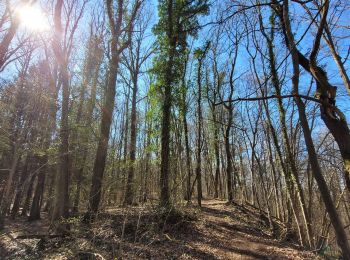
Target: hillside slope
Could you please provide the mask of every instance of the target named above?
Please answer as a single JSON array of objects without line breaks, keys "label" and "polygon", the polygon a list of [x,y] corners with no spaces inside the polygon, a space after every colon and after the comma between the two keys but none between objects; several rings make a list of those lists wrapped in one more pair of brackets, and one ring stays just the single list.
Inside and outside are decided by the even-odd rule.
[{"label": "hillside slope", "polygon": [[0,238],[0,259],[7,259],[316,259],[315,255],[301,250],[291,244],[285,243],[275,240],[264,230],[263,225],[258,215],[252,210],[235,205],[227,205],[224,201],[214,200],[204,201],[202,210],[183,210],[188,212],[181,216],[165,218],[163,224],[159,225],[160,219],[156,212],[140,207],[135,207],[127,209],[112,209],[100,215],[98,220],[91,226],[81,225],[78,220],[72,220],[73,226],[70,237],[45,236],[48,232],[48,226],[45,220],[29,223],[23,220],[7,221],[7,228]]}]

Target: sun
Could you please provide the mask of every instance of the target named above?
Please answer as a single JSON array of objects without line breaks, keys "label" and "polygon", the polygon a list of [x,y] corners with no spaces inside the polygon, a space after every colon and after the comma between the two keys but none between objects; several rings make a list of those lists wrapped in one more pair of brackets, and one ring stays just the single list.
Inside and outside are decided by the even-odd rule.
[{"label": "sun", "polygon": [[22,26],[23,26],[29,30],[38,32],[42,32],[48,30],[49,26],[45,15],[44,14],[38,7],[30,5],[25,5],[21,7],[20,7],[18,11],[18,17]]}]

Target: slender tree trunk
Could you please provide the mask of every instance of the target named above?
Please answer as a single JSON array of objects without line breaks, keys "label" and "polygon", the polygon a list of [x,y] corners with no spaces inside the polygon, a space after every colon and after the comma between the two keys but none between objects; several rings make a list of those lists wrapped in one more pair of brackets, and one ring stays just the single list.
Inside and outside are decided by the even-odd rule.
[{"label": "slender tree trunk", "polygon": [[13,185],[13,181],[15,173],[17,168],[18,162],[20,158],[15,149],[14,156],[13,154],[13,159],[7,182],[3,193],[3,197],[1,201],[0,208],[0,229],[2,229],[4,225],[4,219],[6,215],[10,205],[12,196],[11,194]]},{"label": "slender tree trunk", "polygon": [[[104,97],[104,102],[102,106],[102,115],[100,127],[100,135],[98,141],[98,145],[93,169],[92,182],[90,192],[88,208],[84,218],[84,221],[93,220],[98,211],[102,193],[101,191],[104,172],[106,164],[108,145],[109,138],[115,103],[116,87],[116,83],[118,71],[120,54],[129,46],[133,28],[133,22],[141,4],[141,1],[136,1],[130,16],[129,22],[126,28],[122,28],[125,13],[124,12],[124,0],[117,0],[117,8],[118,12],[114,13],[113,1],[107,1],[106,3],[107,13],[111,30],[110,51],[110,57],[106,81],[106,89]],[[125,30],[126,41],[120,44],[119,39],[123,34]]]},{"label": "slender tree trunk", "polygon": [[[56,178],[55,201],[54,207],[52,215],[52,222],[58,221],[62,218],[68,218],[69,210],[69,179],[70,175],[69,166],[69,128],[68,124],[69,90],[68,72],[67,69],[62,67],[61,71],[62,83],[62,100],[61,123],[60,134],[61,142],[59,151],[60,157],[60,174],[58,174]],[[56,231],[61,232],[65,232],[68,225],[62,225],[62,226],[58,224],[56,227]]]},{"label": "slender tree trunk", "polygon": [[170,132],[170,127],[171,105],[171,85],[167,85],[169,86],[165,86],[165,91],[163,107],[163,117],[162,122],[161,141],[162,145],[161,152],[161,167],[160,184],[161,190],[160,205],[164,207],[169,207],[170,205],[169,177],[169,166],[170,168],[169,158],[170,150],[169,152]]},{"label": "slender tree trunk", "polygon": [[272,176],[273,182],[273,186],[275,198],[275,202],[276,208],[275,214],[277,219],[281,219],[281,215],[279,202],[279,198],[278,185],[276,167],[275,162],[273,158],[273,154],[270,137],[270,133],[269,129],[270,128],[266,129],[266,138],[268,146],[269,154],[269,161],[271,165]]},{"label": "slender tree trunk", "polygon": [[[188,133],[187,113],[187,108],[184,108],[185,111],[183,113],[183,123],[184,131],[185,143],[186,157],[186,161],[187,181],[187,202],[190,203],[191,201],[191,179],[192,175],[191,166],[190,149]],[[186,102],[186,97],[183,97],[183,101]]]},{"label": "slender tree trunk", "polygon": [[[81,147],[86,145],[84,141],[85,138],[79,135],[79,130],[81,123],[83,119],[83,111],[85,96],[85,94],[89,80],[90,74],[92,74],[90,61],[91,57],[89,53],[85,61],[85,68],[81,86],[80,86],[78,106],[77,109],[77,114],[75,120],[75,127],[72,134],[71,150],[74,152],[71,155],[71,165],[72,174],[76,180],[76,190],[73,202],[72,212],[75,213],[78,211],[78,207],[80,198],[80,194],[83,171],[85,165],[86,157],[85,147]],[[82,149],[82,164],[80,167],[77,165],[73,165],[73,163],[78,164],[78,147],[80,152]],[[79,145],[79,140],[83,139],[83,140]],[[93,52],[93,49],[88,51]]]},{"label": "slender tree trunk", "polygon": [[313,175],[318,185],[322,199],[324,203],[337,237],[337,242],[342,251],[344,259],[350,259],[350,248],[344,228],[343,224],[336,210],[335,206],[333,202],[326,182],[322,174],[321,168],[320,168],[315,148],[312,141],[311,132],[308,124],[307,119],[305,112],[305,105],[300,99],[296,101],[298,106],[299,112],[300,121],[303,129],[304,135],[305,140],[308,152]]},{"label": "slender tree trunk", "polygon": [[128,148],[129,138],[129,125],[130,127],[129,120],[129,115],[130,117],[129,110],[130,90],[130,88],[128,88],[126,96],[125,105],[124,119],[123,134],[123,144],[124,142],[123,151],[123,165],[122,182],[123,192],[125,192],[125,190],[127,182],[128,160],[128,152],[129,146]]},{"label": "slender tree trunk", "polygon": [[[232,176],[233,169],[232,160],[232,155],[230,145],[230,141],[231,129],[233,122],[233,105],[231,102],[227,105],[225,105],[226,110],[227,108],[228,115],[227,126],[226,126],[224,138],[225,138],[225,145],[227,165],[226,169],[227,179],[227,185],[228,201],[231,202],[233,201],[233,197]],[[229,84],[230,86],[229,99],[232,99],[234,92],[234,79],[233,79],[236,63],[238,52],[238,39],[236,34],[235,45],[235,51],[231,67],[230,73]],[[253,198],[254,196],[254,187],[252,191],[253,193]]]},{"label": "slender tree trunk", "polygon": [[[290,181],[293,189],[295,189],[297,198],[298,200],[298,204],[293,201],[292,206],[296,216],[299,216],[300,212],[301,214],[305,229],[300,226],[298,229],[300,236],[301,244],[304,245],[307,243],[307,246],[311,248],[312,247],[311,234],[311,226],[307,211],[304,194],[299,178],[295,160],[290,143],[289,137],[287,132],[286,119],[286,115],[281,98],[278,98],[277,101],[278,105],[279,117],[281,125],[282,137],[283,145],[287,155],[287,160],[284,162],[287,175],[286,176]],[[269,60],[271,75],[272,84],[276,92],[276,96],[281,96],[281,89],[275,61],[274,47],[273,45],[275,30],[274,18],[273,14],[270,18],[270,22],[271,28],[269,36],[265,31],[261,14],[259,14],[259,19],[260,23],[261,31],[266,40],[268,46]],[[268,120],[271,129],[272,123],[270,117],[268,109],[268,105],[266,101],[263,101],[264,106],[267,114],[268,114]],[[267,90],[260,90],[264,95]],[[306,234],[304,235],[302,231],[305,231]],[[306,236],[307,241],[305,241],[305,236]],[[299,207],[294,207],[298,205]]]},{"label": "slender tree trunk", "polygon": [[15,218],[19,210],[23,194],[23,191],[25,183],[28,178],[28,174],[29,172],[28,170],[30,166],[30,160],[32,160],[33,156],[32,158],[31,154],[27,154],[27,155],[22,171],[21,170],[20,180],[17,186],[15,198],[13,204],[11,211],[11,218]]},{"label": "slender tree trunk", "polygon": [[40,214],[42,203],[44,191],[45,183],[46,172],[47,170],[48,156],[43,156],[39,161],[39,168],[40,166],[39,172],[37,178],[37,184],[34,193],[34,195],[30,211],[29,220],[30,221],[36,220],[40,219]]},{"label": "slender tree trunk", "polygon": [[173,34],[174,33],[173,14],[173,1],[169,0],[167,7],[168,22],[167,27],[167,36],[170,41],[168,52],[168,58],[166,72],[166,76],[165,80],[163,101],[162,112],[162,119],[161,142],[161,160],[160,183],[160,187],[161,191],[160,198],[160,206],[163,207],[169,208],[171,204],[170,197],[169,179],[170,171],[169,173],[170,165],[170,133],[172,97],[172,90],[171,92],[173,77],[173,66],[176,44],[176,40]]},{"label": "slender tree trunk", "polygon": [[[147,202],[149,194],[148,195],[149,191],[149,180],[151,177],[151,168],[150,166],[151,154],[149,150],[151,143],[150,129],[152,128],[152,122],[150,122],[146,124],[146,141],[145,139],[146,147],[145,164],[144,183],[142,184],[143,186],[143,191],[141,199],[143,204],[144,203]],[[145,114],[147,114],[148,106]]]},{"label": "slender tree trunk", "polygon": [[[336,234],[337,242],[342,251],[343,258],[350,259],[350,248],[346,233],[340,218],[336,210],[336,208],[332,200],[327,184],[323,176],[318,160],[316,151],[313,142],[305,111],[305,105],[299,97],[295,97],[295,101],[297,105],[301,124],[307,149],[312,170],[315,179],[318,185],[322,199],[324,203],[334,229]],[[292,80],[294,94],[298,94],[299,76],[299,57],[295,44],[293,35],[290,26],[288,0],[284,0],[283,9],[283,16],[286,36],[289,42],[289,46],[291,53],[293,64],[293,70],[294,74]]]},{"label": "slender tree trunk", "polygon": [[207,96],[213,122],[214,147],[215,161],[215,165],[214,188],[214,198],[219,198],[220,174],[220,147],[219,132],[218,121],[217,123],[218,117],[217,107],[216,105],[218,93],[220,92],[221,85],[223,80],[218,71],[217,58],[217,52],[215,48],[212,48],[213,53],[214,57],[213,62],[213,75],[214,87],[212,91],[212,99],[210,99],[209,90],[207,86]]},{"label": "slender tree trunk", "polygon": [[218,198],[219,197],[219,193],[218,188],[219,190],[220,169],[220,161],[219,142],[219,136],[217,124],[216,119],[216,114],[215,116],[216,111],[214,109],[212,112],[213,116],[214,130],[214,150],[216,163],[215,164],[215,170],[214,189],[214,198]]},{"label": "slender tree trunk", "polygon": [[[74,198],[73,208],[73,212],[78,212],[79,208],[81,190],[81,186],[84,178],[84,173],[86,161],[87,161],[88,153],[87,143],[89,142],[89,137],[88,136],[84,137],[82,142],[84,146],[83,148],[81,165],[77,172],[77,183],[76,192]],[[96,95],[98,76],[102,57],[98,55],[97,59],[98,63],[95,68],[91,90],[90,98],[87,106],[86,121],[86,127],[90,127],[93,119],[93,112],[95,108],[96,99]]]},{"label": "slender tree trunk", "polygon": [[[141,1],[136,1],[130,16],[129,22],[126,28],[122,28],[125,13],[123,12],[124,2],[123,0],[117,0],[117,11],[114,15],[113,9],[115,8],[113,5],[113,1],[107,1],[106,4],[107,12],[111,30],[110,51],[110,57],[106,79],[106,89],[104,97],[104,101],[102,107],[102,116],[100,126],[100,135],[98,139],[98,144],[94,163],[91,188],[90,189],[89,203],[87,212],[84,218],[85,221],[93,220],[98,211],[102,193],[102,184],[104,172],[106,164],[108,145],[109,138],[113,115],[114,105],[115,107],[116,84],[120,55],[130,44],[133,27],[133,22],[141,4]],[[120,44],[119,39],[123,35],[128,39],[122,44]],[[125,30],[126,35],[122,34]]]},{"label": "slender tree trunk", "polygon": [[67,55],[60,45],[62,32],[63,32],[61,21],[61,14],[63,7],[63,0],[57,0],[54,13],[55,34],[54,36],[53,47],[60,74],[60,79],[62,86],[61,116],[60,129],[60,148],[59,146],[60,164],[59,173],[56,177],[55,194],[55,198],[53,210],[51,218],[52,225],[53,225],[56,232],[65,233],[69,227],[67,224],[60,223],[62,218],[68,218],[69,212],[69,180],[70,176],[69,161],[69,124],[68,120],[69,108],[69,78],[67,57],[64,57]]},{"label": "slender tree trunk", "polygon": [[107,75],[106,86],[106,90],[104,98],[104,103],[102,109],[102,116],[100,128],[100,134],[93,170],[92,182],[91,186],[89,199],[88,210],[86,217],[89,219],[93,219],[92,214],[97,214],[100,202],[103,176],[106,163],[108,144],[109,137],[112,120],[112,118],[115,102],[117,72],[118,68],[119,60],[116,49],[117,43],[115,39],[112,43],[112,57],[109,62],[109,70]]},{"label": "slender tree trunk", "polygon": [[[286,182],[288,199],[289,199],[290,203],[292,209],[287,212],[293,212],[296,223],[300,240],[300,242],[303,246],[305,243],[304,238],[302,235],[302,227],[299,219],[298,208],[295,201],[295,193],[294,184],[292,180],[291,173],[286,164],[283,158],[282,150],[278,141],[276,130],[274,128],[272,124],[271,118],[268,106],[268,104],[264,102],[264,105],[267,116],[267,120],[269,125],[270,131],[275,148],[277,152],[278,158],[280,162],[282,170],[282,172]],[[289,224],[288,229],[290,228]],[[291,214],[288,215],[291,216]],[[290,223],[290,221],[287,222]]]},{"label": "slender tree trunk", "polygon": [[135,190],[134,179],[135,164],[136,154],[137,129],[137,106],[138,78],[137,80],[138,75],[138,71],[135,71],[134,75],[133,76],[133,84],[132,101],[130,133],[129,159],[128,176],[124,201],[124,205],[130,205],[133,203]]},{"label": "slender tree trunk", "polygon": [[[321,113],[321,117],[327,127],[335,139],[339,147],[346,171],[350,173],[350,131],[347,123],[345,117],[339,109],[334,107],[330,108],[336,113],[338,118],[334,118],[331,113],[327,113],[330,104],[328,98],[321,98],[322,104],[320,107]],[[328,97],[327,92],[332,86],[329,82],[325,71],[316,64],[316,56],[318,52],[320,41],[325,24],[327,13],[322,12],[322,23],[318,29],[315,42],[314,47],[309,60],[295,47],[295,51],[298,59],[298,64],[301,66],[315,78],[317,84],[317,88],[320,90],[323,97]],[[287,47],[291,50],[292,48],[292,44],[288,38],[285,19],[281,11],[282,9],[281,5],[274,0],[274,4],[279,8],[274,11],[276,11],[281,21],[283,32],[284,33]],[[328,5],[323,7],[328,11]],[[325,2],[329,4],[329,1]]]},{"label": "slender tree trunk", "polygon": [[196,168],[197,190],[197,198],[198,204],[201,208],[202,194],[202,167],[201,163],[202,137],[202,108],[201,101],[202,103],[201,96],[202,98],[201,77],[201,73],[202,59],[201,57],[198,61],[197,82],[198,88],[197,109],[197,161]]},{"label": "slender tree trunk", "polygon": [[[305,230],[308,247],[310,248],[312,247],[312,243],[311,239],[312,235],[311,225],[306,206],[304,193],[300,182],[296,165],[295,159],[293,155],[287,130],[286,121],[286,113],[281,98],[278,98],[277,101],[278,105],[279,117],[281,125],[282,137],[283,143],[287,156],[287,160],[288,162],[286,166],[290,169],[291,175],[290,175],[293,185],[296,190],[296,194],[299,202],[300,208],[300,212],[302,216],[305,227]],[[266,33],[263,33],[266,39],[268,45],[269,53],[269,58],[272,81],[277,96],[281,96],[280,84],[276,67],[275,61],[275,57],[273,44],[274,34],[274,21],[271,21],[272,26],[271,33],[271,38],[268,37]]]},{"label": "slender tree trunk", "polygon": [[233,171],[231,154],[230,145],[230,132],[233,119],[233,112],[231,106],[232,105],[229,105],[228,112],[228,119],[224,137],[225,139],[226,162],[227,186],[228,197],[228,201],[231,202],[233,201],[233,196],[232,177],[232,171]]}]

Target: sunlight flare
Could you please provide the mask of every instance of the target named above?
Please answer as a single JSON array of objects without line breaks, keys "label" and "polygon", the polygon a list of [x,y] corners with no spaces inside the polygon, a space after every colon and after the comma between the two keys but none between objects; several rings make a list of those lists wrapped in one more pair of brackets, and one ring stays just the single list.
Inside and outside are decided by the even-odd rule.
[{"label": "sunlight flare", "polygon": [[45,31],[49,29],[49,26],[46,18],[44,13],[37,7],[30,5],[23,5],[18,11],[18,16],[20,20],[20,23],[26,28],[31,31],[41,32]]}]

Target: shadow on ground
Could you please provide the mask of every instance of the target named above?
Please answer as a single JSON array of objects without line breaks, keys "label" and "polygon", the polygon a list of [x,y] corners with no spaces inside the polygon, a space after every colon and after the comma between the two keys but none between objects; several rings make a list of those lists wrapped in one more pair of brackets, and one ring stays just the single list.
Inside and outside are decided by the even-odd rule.
[{"label": "shadow on ground", "polygon": [[[183,208],[180,214],[165,217],[160,215],[157,211],[151,208],[140,207],[111,209],[100,215],[92,225],[81,225],[79,221],[74,224],[69,238],[62,238],[16,239],[14,234],[19,232],[22,224],[13,223],[8,228],[12,233],[8,233],[4,243],[4,233],[0,238],[0,259],[62,259],[58,256],[70,259],[195,259],[313,259],[315,255],[298,250],[295,246],[275,240],[265,232],[266,224],[260,218],[258,213],[251,209],[242,207],[238,205],[229,205],[222,201],[216,200],[203,201],[203,206],[200,210],[193,207]],[[86,258],[85,252],[89,252],[90,258]]]}]

